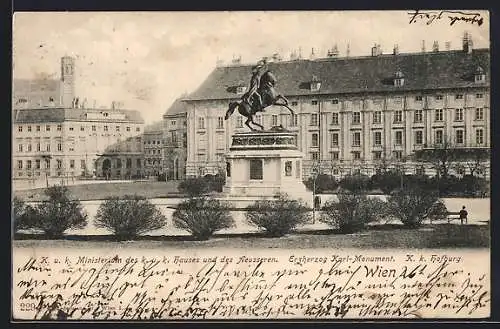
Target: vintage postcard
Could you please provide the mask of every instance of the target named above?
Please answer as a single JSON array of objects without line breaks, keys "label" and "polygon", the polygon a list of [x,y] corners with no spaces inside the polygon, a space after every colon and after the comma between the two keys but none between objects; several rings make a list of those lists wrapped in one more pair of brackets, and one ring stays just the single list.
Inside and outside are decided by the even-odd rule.
[{"label": "vintage postcard", "polygon": [[12,170],[12,298],[11,321],[98,321],[258,320],[489,319],[491,311],[490,236],[490,92],[490,39],[488,10],[421,10],[397,11],[123,12],[18,12],[13,17]]}]

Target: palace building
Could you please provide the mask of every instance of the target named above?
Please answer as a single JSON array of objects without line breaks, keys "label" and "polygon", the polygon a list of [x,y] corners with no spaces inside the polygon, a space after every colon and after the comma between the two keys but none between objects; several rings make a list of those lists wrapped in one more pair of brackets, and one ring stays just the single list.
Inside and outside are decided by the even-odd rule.
[{"label": "palace building", "polygon": [[62,178],[91,177],[128,179],[144,175],[143,146],[143,133],[144,121],[139,112],[134,110],[117,109],[114,105],[109,109],[87,107],[84,101],[79,103],[79,99],[75,95],[74,82],[75,63],[73,58],[65,56],[61,60],[61,80],[42,79],[13,81],[13,133],[12,172],[14,180],[43,180],[52,177]]},{"label": "palace building", "polygon": [[53,177],[93,177],[129,179],[142,174],[143,162],[142,133],[144,122],[139,112],[131,110],[117,110],[70,108],[31,108],[31,109],[14,109],[13,132],[13,178],[17,179]]},{"label": "palace building", "polygon": [[[277,91],[285,96],[296,113],[292,116],[286,108],[274,106],[256,116],[256,120],[268,129],[279,125],[298,134],[298,147],[306,156],[303,166],[304,178],[318,171],[338,176],[356,172],[373,174],[382,161],[402,165],[407,173],[423,172],[432,175],[432,168],[416,162],[413,156],[416,151],[435,148],[448,143],[453,147],[468,149],[490,149],[490,49],[473,49],[471,36],[465,34],[461,50],[440,50],[436,42],[431,52],[400,53],[396,46],[391,54],[383,54],[376,44],[372,49],[371,56],[357,57],[339,57],[337,52],[330,52],[326,58],[269,62],[268,67],[277,78]],[[229,150],[232,134],[249,130],[244,124],[244,117],[235,112],[227,122],[223,119],[229,102],[240,99],[245,91],[251,72],[251,65],[217,66],[196,91],[184,98],[187,120],[187,152],[186,175],[193,176],[214,173],[225,168],[225,154]]]}]

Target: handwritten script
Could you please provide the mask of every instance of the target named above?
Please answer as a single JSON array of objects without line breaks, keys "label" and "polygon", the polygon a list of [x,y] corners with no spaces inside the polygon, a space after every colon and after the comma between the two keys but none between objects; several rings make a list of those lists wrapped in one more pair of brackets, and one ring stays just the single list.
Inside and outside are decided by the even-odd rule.
[{"label": "handwritten script", "polygon": [[489,269],[487,253],[466,257],[460,253],[426,252],[422,254],[380,252],[374,253],[318,251],[278,252],[269,251],[249,254],[224,254],[220,252],[187,255],[164,253],[123,254],[82,252],[77,255],[45,255],[39,250],[35,254],[26,249],[24,253],[14,254],[13,280],[14,318],[19,319],[57,319],[61,320],[88,319],[102,320],[109,319],[135,320],[170,319],[267,319],[286,318],[319,319],[436,317],[486,317],[490,313]]},{"label": "handwritten script", "polygon": [[472,24],[476,24],[480,27],[484,22],[484,20],[480,13],[473,13],[458,11],[451,11],[447,10],[437,11],[424,11],[416,10],[407,14],[411,17],[410,18],[409,24],[416,23],[422,21],[429,25],[436,21],[440,20],[444,18],[449,22],[450,26],[452,26],[458,22],[463,22]]}]

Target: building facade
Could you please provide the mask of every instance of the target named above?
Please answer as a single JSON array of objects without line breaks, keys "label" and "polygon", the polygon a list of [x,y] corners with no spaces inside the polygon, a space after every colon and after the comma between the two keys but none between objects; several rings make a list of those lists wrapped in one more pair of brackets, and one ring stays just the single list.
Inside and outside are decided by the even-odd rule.
[{"label": "building facade", "polygon": [[143,175],[143,149],[142,137],[144,122],[138,111],[128,110],[113,110],[70,108],[36,108],[34,109],[18,109],[14,111],[13,126],[13,179],[44,179],[48,177],[92,177],[128,179]]},{"label": "building facade", "polygon": [[[372,174],[383,164],[402,167],[406,173],[422,172],[433,175],[433,167],[414,161],[415,151],[447,144],[459,148],[490,148],[490,49],[474,49],[469,35],[463,41],[463,49],[402,54],[396,50],[387,56],[372,48],[372,57],[334,57],[312,60],[298,60],[269,63],[268,67],[278,78],[277,90],[287,97],[295,115],[284,108],[273,106],[255,117],[266,129],[280,125],[289,130],[297,132],[299,149],[306,155],[303,171],[304,178],[318,172],[341,176],[356,172]],[[245,91],[243,82],[251,75],[251,65],[216,67],[199,89],[184,99],[187,105],[187,176],[194,176],[216,172],[225,166],[224,156],[229,148],[232,134],[249,130],[244,124],[244,117],[235,112],[228,121],[223,120],[230,101],[238,100]]]},{"label": "building facade", "polygon": [[164,146],[163,161],[167,176],[167,180],[183,180],[186,176],[186,166],[188,145],[187,128],[187,104],[179,99],[177,99],[166,112],[163,116],[163,134]]},{"label": "building facade", "polygon": [[145,127],[143,136],[144,150],[144,162],[145,172],[146,176],[157,176],[163,173],[165,169],[164,166],[163,156],[164,150],[164,143],[163,136],[162,125],[153,125],[155,126]]}]

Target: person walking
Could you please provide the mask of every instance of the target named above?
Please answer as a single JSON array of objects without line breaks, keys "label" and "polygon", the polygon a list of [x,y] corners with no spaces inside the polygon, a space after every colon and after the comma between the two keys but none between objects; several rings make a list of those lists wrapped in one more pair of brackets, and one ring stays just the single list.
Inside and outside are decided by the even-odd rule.
[{"label": "person walking", "polygon": [[459,215],[461,222],[462,225],[465,220],[466,225],[467,224],[467,220],[468,212],[467,213],[466,208],[467,207],[463,206],[461,212],[460,210]]}]

